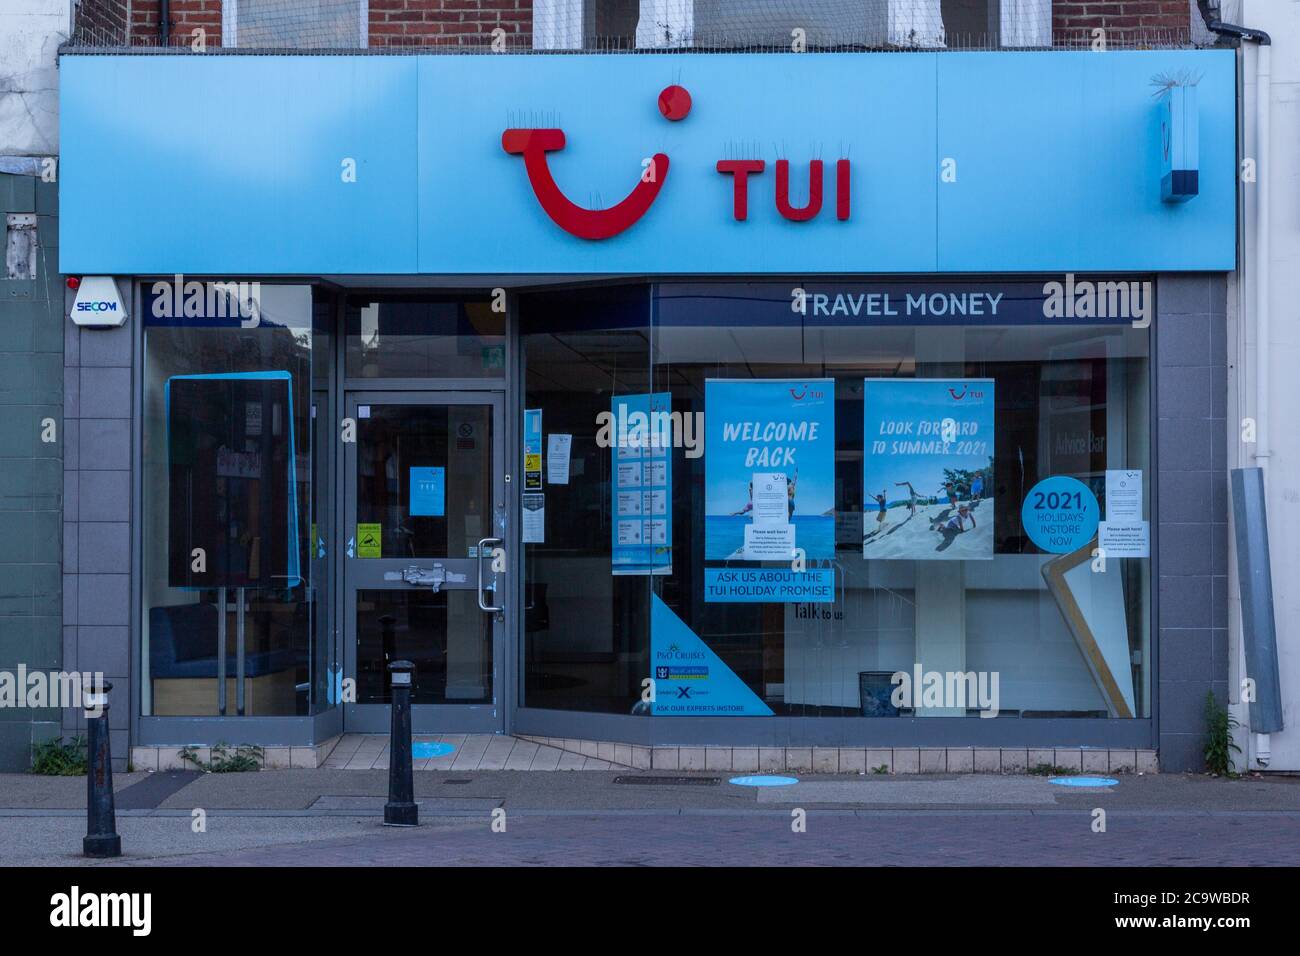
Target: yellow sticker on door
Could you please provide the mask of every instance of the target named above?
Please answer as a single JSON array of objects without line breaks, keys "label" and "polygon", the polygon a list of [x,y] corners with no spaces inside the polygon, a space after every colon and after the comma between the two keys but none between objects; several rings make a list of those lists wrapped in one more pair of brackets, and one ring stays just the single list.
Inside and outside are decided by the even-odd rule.
[{"label": "yellow sticker on door", "polygon": [[380,558],[382,554],[382,525],[378,523],[358,523],[357,528],[357,553],[359,558]]}]

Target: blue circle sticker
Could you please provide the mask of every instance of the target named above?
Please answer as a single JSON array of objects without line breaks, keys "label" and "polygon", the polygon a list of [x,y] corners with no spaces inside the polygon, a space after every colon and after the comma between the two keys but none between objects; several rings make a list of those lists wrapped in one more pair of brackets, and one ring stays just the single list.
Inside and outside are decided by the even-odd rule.
[{"label": "blue circle sticker", "polygon": [[1082,482],[1068,476],[1052,476],[1037,483],[1026,496],[1021,511],[1022,524],[1027,535],[1040,549],[1052,553],[1069,553],[1085,546],[1097,532],[1099,520],[1099,505],[1093,492]]}]

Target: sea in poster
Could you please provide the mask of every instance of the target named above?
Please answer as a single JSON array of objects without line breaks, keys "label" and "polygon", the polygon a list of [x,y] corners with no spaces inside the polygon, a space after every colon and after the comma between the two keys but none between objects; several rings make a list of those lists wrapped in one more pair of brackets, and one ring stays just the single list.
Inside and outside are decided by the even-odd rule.
[{"label": "sea in poster", "polygon": [[868,559],[967,560],[993,559],[994,492],[993,483],[994,427],[994,381],[990,379],[864,379],[864,485],[863,556]]},{"label": "sea in poster", "polygon": [[791,546],[774,560],[789,561],[795,548],[803,551],[806,559],[834,558],[834,379],[796,380],[710,379],[705,382],[705,513],[705,559],[709,561],[734,560],[768,560],[747,549],[747,534],[752,546],[756,532]]}]

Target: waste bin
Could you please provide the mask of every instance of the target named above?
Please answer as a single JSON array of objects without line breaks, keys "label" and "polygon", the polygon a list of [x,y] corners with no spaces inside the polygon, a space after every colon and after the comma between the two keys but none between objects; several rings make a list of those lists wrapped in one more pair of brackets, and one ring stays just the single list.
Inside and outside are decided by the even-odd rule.
[{"label": "waste bin", "polygon": [[891,679],[895,672],[875,671],[859,671],[859,686],[861,715],[867,717],[899,717],[899,710],[890,700],[895,687]]}]

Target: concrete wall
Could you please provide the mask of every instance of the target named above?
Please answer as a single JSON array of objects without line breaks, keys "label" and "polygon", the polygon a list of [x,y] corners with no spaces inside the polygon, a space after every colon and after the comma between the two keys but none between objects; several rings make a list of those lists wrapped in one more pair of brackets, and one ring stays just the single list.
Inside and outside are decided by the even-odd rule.
[{"label": "concrete wall", "polygon": [[58,113],[57,48],[69,35],[71,23],[71,0],[5,0],[0,6],[0,156],[25,156],[52,155],[58,152]]},{"label": "concrete wall", "polygon": [[[8,269],[0,270],[0,670],[13,672],[22,663],[29,669],[58,669],[61,663],[61,605],[60,592],[62,460],[70,438],[62,420],[63,388],[63,282],[57,271],[57,187],[32,176],[0,174],[0,224],[12,213],[37,214],[36,278],[7,279]],[[59,711],[7,708],[0,708],[0,771],[26,769],[33,743],[59,736]],[[41,424],[47,419],[54,421],[53,433]]]}]

